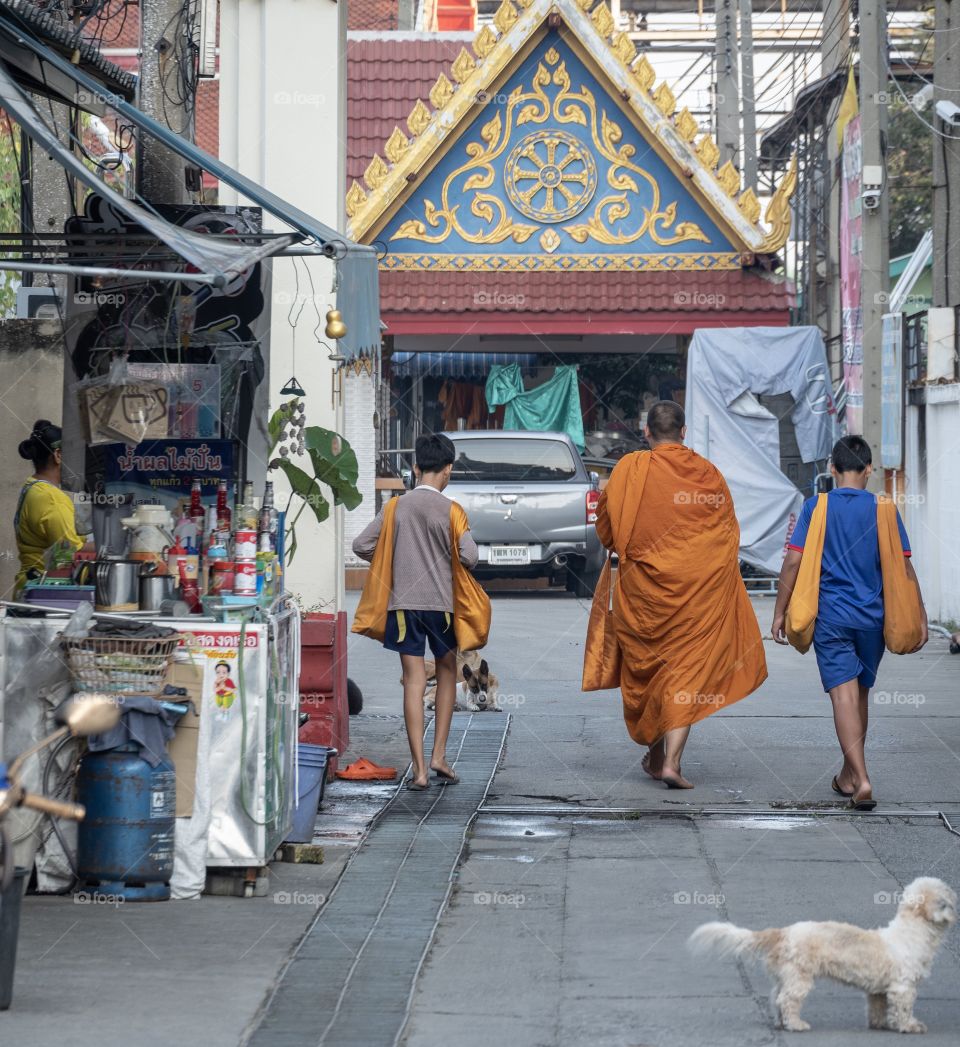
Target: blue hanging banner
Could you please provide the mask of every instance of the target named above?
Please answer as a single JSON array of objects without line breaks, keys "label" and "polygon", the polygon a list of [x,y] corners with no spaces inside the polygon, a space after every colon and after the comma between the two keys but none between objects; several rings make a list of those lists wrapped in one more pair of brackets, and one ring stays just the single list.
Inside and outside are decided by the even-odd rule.
[{"label": "blue hanging banner", "polygon": [[132,445],[119,443],[105,445],[105,487],[108,494],[133,494],[135,502],[159,503],[173,509],[181,499],[189,498],[193,478],[200,478],[205,500],[212,499],[221,480],[234,481],[234,447],[232,441],[203,439],[185,440],[160,439]]}]

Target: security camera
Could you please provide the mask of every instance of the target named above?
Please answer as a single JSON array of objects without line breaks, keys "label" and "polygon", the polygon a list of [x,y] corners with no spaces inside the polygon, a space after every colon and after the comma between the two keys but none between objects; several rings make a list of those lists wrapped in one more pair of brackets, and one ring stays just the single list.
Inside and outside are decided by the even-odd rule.
[{"label": "security camera", "polygon": [[937,116],[947,125],[953,127],[960,127],[960,106],[951,101],[945,100],[940,100],[935,103],[935,111]]},{"label": "security camera", "polygon": [[864,188],[862,195],[863,206],[870,211],[879,208],[881,200],[881,189],[878,187],[871,186]]}]

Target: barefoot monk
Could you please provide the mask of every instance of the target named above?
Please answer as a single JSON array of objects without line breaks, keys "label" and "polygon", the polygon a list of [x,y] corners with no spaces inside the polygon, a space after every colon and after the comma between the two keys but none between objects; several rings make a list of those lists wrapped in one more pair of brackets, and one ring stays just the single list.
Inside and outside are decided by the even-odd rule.
[{"label": "barefoot monk", "polygon": [[642,764],[647,773],[672,788],[692,788],[681,772],[681,756],[692,724],[753,692],[767,676],[760,630],[738,569],[739,529],[729,491],[721,474],[711,463],[682,444],[686,429],[682,407],[671,401],[659,401],[649,410],[646,435],[652,450],[632,453],[618,462],[599,501],[596,526],[601,542],[620,558],[612,595],[612,613],[607,613],[610,586],[606,582],[608,567],[598,586],[585,650],[584,689],[621,686],[625,721],[632,739],[649,748]]}]

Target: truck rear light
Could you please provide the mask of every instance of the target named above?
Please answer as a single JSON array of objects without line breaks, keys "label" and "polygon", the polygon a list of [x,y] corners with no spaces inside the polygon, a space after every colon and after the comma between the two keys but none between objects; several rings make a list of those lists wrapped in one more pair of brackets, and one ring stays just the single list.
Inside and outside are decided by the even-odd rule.
[{"label": "truck rear light", "polygon": [[587,492],[586,497],[586,522],[589,524],[595,524],[597,520],[597,511],[600,495],[599,491],[592,490]]}]

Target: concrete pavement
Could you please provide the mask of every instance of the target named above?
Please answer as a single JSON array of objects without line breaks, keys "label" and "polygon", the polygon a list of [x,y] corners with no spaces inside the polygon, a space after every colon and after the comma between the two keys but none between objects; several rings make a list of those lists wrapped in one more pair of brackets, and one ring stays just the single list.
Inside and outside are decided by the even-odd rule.
[{"label": "concrete pavement", "polygon": [[[770,677],[757,694],[695,726],[684,762],[684,772],[698,784],[689,794],[668,791],[641,773],[641,750],[625,734],[617,692],[583,695],[578,688],[587,605],[564,594],[495,598],[493,633],[486,654],[503,687],[513,720],[503,761],[487,802],[492,811],[477,820],[455,890],[420,979],[404,1041],[411,1047],[486,1045],[500,1041],[531,1047],[585,1043],[623,1047],[714,1047],[791,1041],[796,1035],[772,1030],[766,975],[736,962],[694,961],[684,950],[684,940],[699,923],[724,918],[751,927],[775,926],[803,919],[839,919],[876,927],[893,917],[897,892],[916,875],[936,875],[960,887],[960,841],[934,813],[960,811],[960,657],[949,655],[946,642],[935,638],[919,656],[884,658],[873,705],[868,757],[880,806],[876,815],[849,817],[828,785],[839,764],[829,701],[820,688],[814,659],[765,641]],[[838,1047],[883,1037],[866,1029],[863,994],[824,982],[804,1007],[810,1047]],[[917,1012],[930,1028],[925,1044],[954,1044],[960,1024],[960,931],[953,931],[920,995]],[[350,663],[371,710],[398,709],[398,695],[390,656],[357,638]],[[764,630],[773,612],[771,599],[753,601]]]},{"label": "concrete pavement", "polygon": [[[820,690],[813,658],[766,643],[771,678],[757,694],[695,727],[683,766],[698,787],[690,793],[669,792],[641,773],[640,750],[627,737],[616,692],[585,695],[578,690],[587,605],[565,594],[496,596],[488,657],[501,682],[512,718],[502,763],[468,839],[468,848],[416,985],[401,1042],[416,1047],[615,1045],[619,1047],[710,1047],[793,1042],[795,1035],[772,1030],[766,975],[733,962],[693,961],[682,944],[700,922],[720,918],[755,927],[831,917],[875,927],[892,917],[897,892],[916,875],[936,875],[960,887],[960,843],[936,812],[960,827],[960,659],[936,638],[921,655],[883,660],[867,753],[880,805],[875,815],[848,816],[828,787],[839,762],[828,701]],[[325,866],[273,866],[268,897],[101,908],[55,898],[25,898],[14,1007],[0,1019],[3,1042],[152,1047],[177,1042],[232,1047],[251,1034],[258,1015],[310,923],[335,917],[337,896],[323,909],[367,821],[390,795],[384,790],[319,818],[329,828]],[[351,636],[350,671],[365,692],[365,715],[352,721],[351,753],[403,767],[406,756],[396,658],[368,640]],[[960,1025],[960,930],[953,930],[920,993],[916,1013],[931,1028],[924,1044],[954,1044]],[[861,994],[827,983],[816,986],[803,1013],[815,1028],[801,1042],[821,1047],[887,1041],[866,1029]],[[362,1002],[384,990],[355,977],[349,989]],[[283,1040],[297,1046],[318,1043],[320,1029],[305,1028]],[[772,601],[756,600],[760,620],[767,627]],[[357,959],[342,945],[344,966]]]}]

